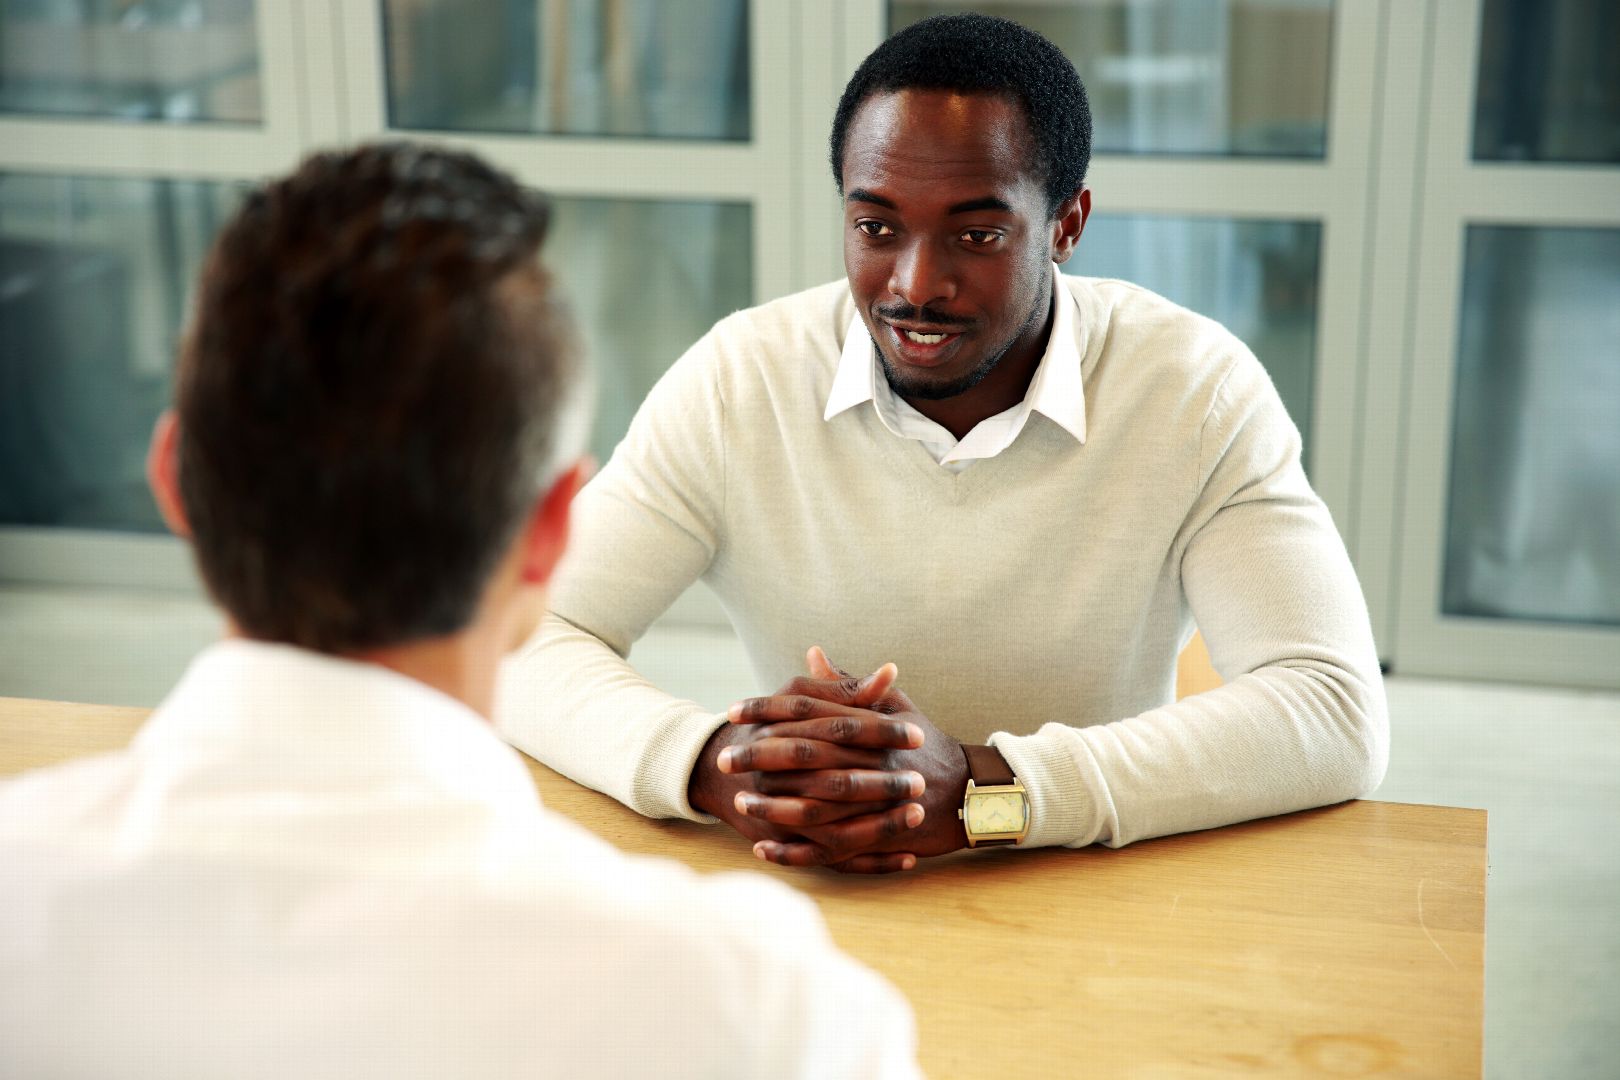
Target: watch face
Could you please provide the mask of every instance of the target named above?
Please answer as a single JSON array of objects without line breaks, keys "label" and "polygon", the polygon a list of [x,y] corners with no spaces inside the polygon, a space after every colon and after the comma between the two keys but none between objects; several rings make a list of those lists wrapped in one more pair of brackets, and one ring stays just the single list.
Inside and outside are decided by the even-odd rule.
[{"label": "watch face", "polygon": [[993,792],[973,795],[968,801],[965,823],[968,831],[975,835],[1018,833],[1024,829],[1026,818],[1026,804],[1023,796],[1015,792]]}]

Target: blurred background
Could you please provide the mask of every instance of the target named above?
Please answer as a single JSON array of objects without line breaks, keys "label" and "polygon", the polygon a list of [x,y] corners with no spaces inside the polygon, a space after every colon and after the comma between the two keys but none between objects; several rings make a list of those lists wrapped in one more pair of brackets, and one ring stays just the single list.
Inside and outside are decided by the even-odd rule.
[{"label": "blurred background", "polygon": [[[1492,869],[1487,945],[1487,1076],[1620,1076],[1613,1008],[1620,992],[1620,418],[1620,5],[1613,0],[1027,0],[970,5],[872,0],[0,0],[0,695],[152,705],[218,627],[178,543],[164,535],[141,478],[146,435],[165,400],[193,278],[212,235],[254,181],[291,168],[309,150],[395,133],[473,148],[560,200],[548,257],[568,285],[595,362],[601,400],[594,452],[605,461],[656,377],[716,319],[738,308],[841,276],[840,216],[824,154],[833,108],[848,73],[888,32],[935,12],[973,8],[1021,20],[1063,46],[1088,84],[1096,119],[1095,212],[1068,273],[1129,278],[1223,322],[1256,350],[1304,435],[1308,473],[1331,509],[1359,570],[1390,679],[1396,755],[1381,798],[1490,808]],[[718,605],[697,588],[638,645],[633,660],[663,686],[716,707],[756,689]]]}]

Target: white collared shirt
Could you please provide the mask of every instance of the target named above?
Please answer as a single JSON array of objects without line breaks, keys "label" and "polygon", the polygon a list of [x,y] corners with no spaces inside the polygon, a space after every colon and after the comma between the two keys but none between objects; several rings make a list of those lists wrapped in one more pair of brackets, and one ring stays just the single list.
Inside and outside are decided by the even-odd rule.
[{"label": "white collared shirt", "polygon": [[811,902],[755,873],[700,877],[671,862],[626,857],[540,804],[522,762],[473,711],[420,683],[384,669],[278,646],[232,641],[206,649],[127,751],[46,769],[0,784],[0,1075],[22,1077],[916,1076],[910,1011],[890,986],[836,950]]},{"label": "white collared shirt", "polygon": [[870,334],[858,311],[851,322],[824,411],[825,420],[870,400],[883,426],[896,436],[921,442],[935,460],[952,472],[961,473],[974,461],[996,456],[1014,442],[1034,411],[1047,416],[1083,444],[1086,436],[1080,348],[1075,335],[1075,300],[1071,292],[1061,286],[1060,270],[1053,264],[1052,319],[1047,348],[1022,402],[982,421],[958,440],[943,426],[928,418],[893,392],[883,374]]}]

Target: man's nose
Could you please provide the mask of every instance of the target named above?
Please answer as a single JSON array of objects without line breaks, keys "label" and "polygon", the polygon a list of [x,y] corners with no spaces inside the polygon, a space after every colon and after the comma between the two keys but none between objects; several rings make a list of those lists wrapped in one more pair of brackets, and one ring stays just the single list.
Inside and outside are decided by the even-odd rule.
[{"label": "man's nose", "polygon": [[933,302],[953,300],[956,292],[955,271],[950,259],[927,238],[917,238],[906,245],[896,258],[888,285],[891,294],[919,309]]}]

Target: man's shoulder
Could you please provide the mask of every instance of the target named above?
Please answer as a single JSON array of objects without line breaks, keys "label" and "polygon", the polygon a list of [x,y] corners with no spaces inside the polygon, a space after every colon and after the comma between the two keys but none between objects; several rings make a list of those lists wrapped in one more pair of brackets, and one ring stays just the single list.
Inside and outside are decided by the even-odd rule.
[{"label": "man's shoulder", "polygon": [[846,279],[838,279],[778,297],[736,312],[721,321],[718,325],[745,329],[776,326],[792,326],[815,330],[834,329],[841,335],[855,313]]},{"label": "man's shoulder", "polygon": [[1123,279],[1088,277],[1064,274],[1064,281],[1079,307],[1082,319],[1093,332],[1100,330],[1110,343],[1119,347],[1139,347],[1145,342],[1161,341],[1166,338],[1196,343],[1208,349],[1245,350],[1241,340],[1217,320],[1201,314],[1143,286]]},{"label": "man's shoulder", "polygon": [[846,282],[838,280],[783,296],[734,312],[718,321],[708,336],[721,358],[749,358],[757,361],[787,348],[801,354],[807,349],[836,358],[855,312]]},{"label": "man's shoulder", "polygon": [[767,366],[774,357],[787,353],[803,358],[808,354],[836,362],[855,312],[847,283],[837,280],[776,298],[730,314],[715,324],[708,337],[713,354],[723,366]]},{"label": "man's shoulder", "polygon": [[[784,296],[725,316],[671,368],[670,387],[683,401],[717,392],[730,408],[758,401],[821,400],[829,387],[855,312],[845,281],[836,281]],[[807,413],[819,416],[819,406]]]},{"label": "man's shoulder", "polygon": [[96,815],[115,802],[135,778],[129,751],[115,751],[39,768],[0,780],[0,845],[24,839],[40,840],[63,831],[93,825]]},{"label": "man's shoulder", "polygon": [[[612,1015],[666,1047],[675,1047],[683,1032],[702,1031],[721,1047],[671,1049],[671,1075],[764,1075],[802,1067],[805,1049],[833,1018],[853,1027],[863,1022],[859,1008],[890,1004],[886,985],[838,952],[813,903],[790,888],[753,873],[699,875],[676,861],[623,854],[607,845],[583,845],[566,852],[555,847],[537,864],[518,875],[519,882],[490,883],[434,919],[434,893],[418,894],[408,905],[412,919],[378,927],[372,939],[385,947],[403,935],[432,936],[443,942],[425,969],[441,973],[444,987],[490,981],[493,975],[464,959],[470,943],[455,929],[475,925],[477,942],[501,969],[545,972],[545,980],[509,985],[507,1007],[513,1013],[550,1017],[578,1010],[589,1016]],[[597,1032],[577,1031],[555,1035],[555,1050],[599,1042]],[[614,1061],[646,1052],[621,1044],[601,1052]],[[848,1002],[830,1006],[815,1000],[835,991],[849,994]],[[432,1012],[457,1009],[456,1002],[428,1001]],[[810,1006],[823,1018],[811,1020]]]},{"label": "man's shoulder", "polygon": [[1114,382],[1136,384],[1145,393],[1211,404],[1211,397],[1236,369],[1262,370],[1250,348],[1223,324],[1142,286],[1124,280],[1063,275],[1078,308],[1085,341],[1084,367],[1089,380],[1103,378]]},{"label": "man's shoulder", "polygon": [[566,911],[578,922],[682,937],[696,927],[701,943],[733,950],[770,937],[764,930],[775,925],[805,945],[817,940],[831,945],[817,907],[800,893],[757,872],[698,873],[675,859],[627,853],[605,842],[566,817],[542,807],[539,826],[528,831],[528,846],[510,868],[516,889],[501,889],[485,898],[497,906],[526,893],[538,893],[520,901],[514,913],[537,910]]}]

